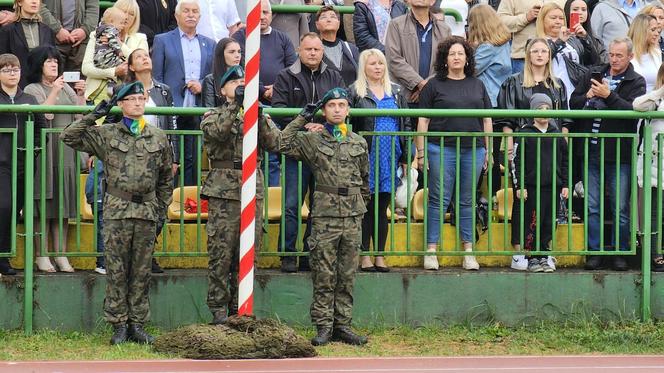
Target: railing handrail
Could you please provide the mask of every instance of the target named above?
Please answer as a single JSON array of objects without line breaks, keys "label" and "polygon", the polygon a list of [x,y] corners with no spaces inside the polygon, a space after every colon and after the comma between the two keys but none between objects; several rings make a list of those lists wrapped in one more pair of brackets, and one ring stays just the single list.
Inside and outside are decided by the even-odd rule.
[{"label": "railing handrail", "polygon": [[[383,116],[408,117],[470,117],[513,118],[534,118],[542,116],[542,110],[498,109],[362,109],[350,108],[350,116],[364,117]],[[625,110],[550,110],[545,112],[547,118],[592,119],[596,118],[609,119],[664,119],[664,111],[651,111],[645,112]],[[95,107],[91,106],[61,105],[20,105],[2,104],[0,108],[0,113],[46,113],[61,114],[65,113],[84,114],[91,112]],[[168,115],[202,115],[213,108],[195,107],[145,107],[145,114]],[[301,112],[302,108],[264,108],[263,112],[275,117],[295,116]],[[114,107],[110,113],[120,113],[119,107]]]}]

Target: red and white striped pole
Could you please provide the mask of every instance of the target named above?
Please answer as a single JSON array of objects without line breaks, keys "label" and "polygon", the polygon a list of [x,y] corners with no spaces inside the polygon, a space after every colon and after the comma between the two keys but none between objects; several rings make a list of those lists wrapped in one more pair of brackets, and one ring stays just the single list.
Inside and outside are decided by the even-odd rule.
[{"label": "red and white striped pole", "polygon": [[245,67],[246,74],[245,79],[243,142],[241,205],[240,251],[238,301],[239,315],[253,315],[253,307],[254,259],[255,255],[256,195],[257,142],[258,104],[259,61],[261,4],[259,0],[247,0],[247,7]]}]

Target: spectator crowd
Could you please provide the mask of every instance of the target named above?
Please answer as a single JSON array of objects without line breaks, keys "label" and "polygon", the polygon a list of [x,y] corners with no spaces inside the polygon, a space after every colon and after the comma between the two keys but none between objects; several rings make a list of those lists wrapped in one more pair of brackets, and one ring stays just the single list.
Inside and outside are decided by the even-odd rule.
[{"label": "spectator crowd", "polygon": [[[485,197],[496,201],[501,188],[511,211],[511,244],[524,255],[514,255],[511,268],[536,272],[555,272],[555,259],[547,255],[528,255],[529,250],[548,251],[557,223],[586,220],[588,251],[630,249],[632,196],[649,187],[658,192],[656,159],[651,166],[632,158],[632,137],[562,137],[565,133],[608,134],[637,134],[642,126],[651,125],[654,138],[664,131],[662,120],[645,123],[630,119],[548,119],[545,110],[664,110],[664,5],[657,0],[566,0],[450,1],[449,7],[460,8],[463,20],[445,18],[446,0],[355,0],[353,16],[342,16],[333,6],[344,2],[311,0],[321,8],[314,14],[272,14],[271,4],[303,4],[302,0],[261,0],[259,98],[263,107],[296,108],[342,98],[353,108],[390,109],[541,109],[541,118],[351,117],[353,132],[464,132],[466,136],[366,136],[370,199],[361,221],[361,250],[375,250],[374,256],[363,256],[358,268],[368,272],[389,272],[384,256],[392,194],[412,168],[420,171],[420,184],[428,190],[425,269],[438,270],[442,220],[449,211],[455,216],[465,270],[480,269],[472,252],[477,233],[473,224],[485,172],[492,172],[494,184]],[[121,90],[124,95],[144,94],[145,107],[226,107],[241,98],[246,31],[233,0],[119,0],[101,13],[98,0],[15,0],[13,11],[0,11],[0,103],[57,105],[98,104],[117,96],[122,84],[140,82],[142,89]],[[35,196],[22,196],[23,184],[33,179],[22,173],[24,156],[18,155],[17,194],[13,196],[20,208],[26,198],[35,198],[38,244],[57,252],[66,252],[67,220],[76,218],[77,153],[49,135],[38,156],[36,186],[45,178],[46,189],[36,188]],[[305,195],[310,208],[317,206],[314,161],[297,166],[306,154],[265,146],[269,150],[267,184],[284,188],[284,225],[278,242],[281,251],[297,252],[298,220]],[[186,185],[195,185],[201,176],[195,166],[201,157],[195,136],[168,137],[173,154],[168,159],[172,174]],[[99,231],[103,226],[104,163],[93,157],[87,162],[91,172],[86,188],[89,203],[97,205]],[[165,130],[199,130],[204,119],[194,116],[144,115],[145,124]],[[0,193],[11,195],[11,138],[4,134],[0,136]],[[10,250],[12,199],[0,199],[0,252]],[[621,271],[629,269],[624,256],[589,255],[584,266],[588,271],[608,267]],[[80,117],[69,114],[35,115],[36,128],[63,128]],[[66,257],[35,256],[38,270],[74,272]],[[283,272],[310,271],[308,256],[284,256],[280,266]],[[23,115],[2,114],[1,127],[18,127],[18,142],[24,141]],[[656,252],[660,236],[652,235],[653,270],[664,271],[664,258]],[[304,252],[310,251],[312,241],[312,219],[307,219],[303,237]],[[279,117],[273,123],[283,131],[296,117]],[[15,274],[6,258],[0,258],[0,274]],[[96,271],[105,275],[104,257],[99,258]],[[652,181],[644,180],[644,167],[652,167]],[[638,190],[632,190],[632,171],[638,176]],[[156,221],[158,233],[167,217],[163,214]],[[510,185],[500,185],[504,174],[509,173]],[[603,229],[606,216],[613,223],[611,230]],[[560,137],[536,137],[543,133],[560,133]],[[98,251],[104,251],[104,240],[98,237]],[[153,258],[152,272],[162,271]],[[506,133],[505,137],[487,136],[493,132]],[[230,297],[210,294],[213,301]],[[217,275],[227,288],[227,275]],[[571,197],[572,212],[564,211]],[[309,124],[323,122],[313,115]],[[523,138],[512,133],[534,134]]]}]

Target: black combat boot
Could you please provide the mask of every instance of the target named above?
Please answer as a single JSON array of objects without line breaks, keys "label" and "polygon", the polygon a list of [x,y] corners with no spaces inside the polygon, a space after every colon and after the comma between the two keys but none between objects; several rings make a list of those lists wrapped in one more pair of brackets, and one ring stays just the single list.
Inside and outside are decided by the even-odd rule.
[{"label": "black combat boot", "polygon": [[293,273],[297,272],[297,259],[294,257],[283,257],[281,260],[281,272],[288,273]]},{"label": "black combat boot", "polygon": [[311,344],[315,346],[319,346],[326,345],[330,340],[332,333],[332,332],[331,328],[319,327],[317,331],[317,335],[313,338],[311,340]]},{"label": "black combat boot", "polygon": [[301,256],[300,258],[299,256],[299,263],[298,270],[301,272],[307,272],[311,271],[310,265],[309,262],[309,258],[305,256]]},{"label": "black combat boot", "polygon": [[216,311],[212,313],[213,315],[213,319],[210,323],[210,325],[218,325],[223,324],[227,321],[228,317],[226,308],[222,308],[222,309]]},{"label": "black combat boot", "polygon": [[116,324],[112,326],[114,331],[112,336],[110,342],[111,345],[115,345],[126,342],[128,339],[128,328],[126,324]]},{"label": "black combat boot", "polygon": [[164,273],[164,271],[160,266],[154,257],[152,258],[151,267],[151,273]]},{"label": "black combat boot", "polygon": [[129,340],[139,343],[144,344],[152,344],[154,341],[154,337],[149,334],[143,329],[143,325],[139,324],[129,324]]},{"label": "black combat boot", "polygon": [[334,328],[332,335],[332,341],[339,341],[347,344],[354,345],[365,345],[368,341],[368,337],[359,335],[352,331],[350,327],[346,326],[340,326]]},{"label": "black combat boot", "polygon": [[595,270],[602,269],[603,267],[603,258],[602,256],[592,255],[594,256],[589,256],[587,257],[585,262],[584,269],[589,270]]}]

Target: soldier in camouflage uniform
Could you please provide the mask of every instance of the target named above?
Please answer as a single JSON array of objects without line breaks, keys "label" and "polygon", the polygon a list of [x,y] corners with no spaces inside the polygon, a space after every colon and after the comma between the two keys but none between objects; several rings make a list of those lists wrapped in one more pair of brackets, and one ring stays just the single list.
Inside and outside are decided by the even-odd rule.
[{"label": "soldier in camouflage uniform", "polygon": [[[202,187],[202,198],[208,199],[208,220],[206,226],[208,238],[207,246],[209,258],[208,289],[207,305],[213,316],[212,324],[220,324],[225,322],[230,309],[231,314],[237,313],[237,300],[235,295],[237,287],[237,275],[239,263],[240,229],[240,218],[241,212],[240,195],[242,179],[243,112],[242,103],[244,92],[244,72],[241,66],[232,66],[219,80],[220,93],[227,99],[223,105],[213,109],[200,124],[210,163],[210,171]],[[258,135],[257,170],[256,182],[257,186],[256,200],[255,247],[258,252],[262,240],[263,228],[262,222],[263,202],[263,176],[261,164],[264,151],[276,151],[276,138],[272,140],[262,128],[267,128],[266,118],[261,115]]]},{"label": "soldier in camouflage uniform", "polygon": [[[355,272],[357,267],[361,240],[361,222],[370,196],[368,179],[369,171],[367,143],[362,137],[347,130],[345,120],[349,110],[348,94],[344,89],[335,88],[326,93],[318,105],[307,105],[300,115],[283,130],[279,142],[279,151],[307,163],[314,174],[316,184],[314,202],[309,217],[312,221],[312,233],[309,240],[313,287],[313,300],[310,311],[312,322],[317,326],[317,335],[310,341],[315,345],[324,345],[331,339],[357,345],[366,344],[367,337],[355,334],[350,328],[353,302],[352,292]],[[325,121],[325,130],[319,133],[299,131],[311,119],[321,105]]]},{"label": "soldier in camouflage uniform", "polygon": [[[143,116],[146,99],[142,83],[136,82],[123,86],[109,103],[102,101],[93,112],[72,123],[63,131],[61,138],[64,143],[77,150],[95,155],[104,162],[107,185],[104,202],[104,238],[107,273],[106,297],[104,303],[105,318],[115,328],[110,344],[118,344],[130,340],[141,343],[152,343],[154,338],[143,330],[143,324],[149,320],[149,300],[150,266],[156,231],[156,223],[161,215],[165,215],[172,193],[172,150],[166,134],[160,129],[146,125]],[[116,101],[124,116],[120,122],[95,126],[95,121],[107,114]]]}]

